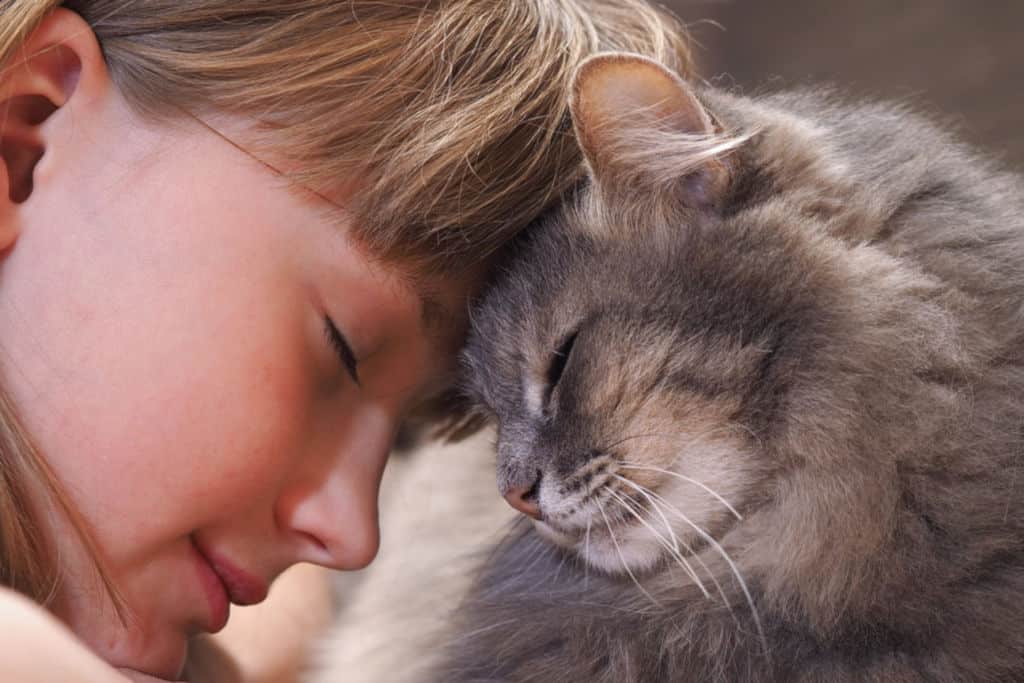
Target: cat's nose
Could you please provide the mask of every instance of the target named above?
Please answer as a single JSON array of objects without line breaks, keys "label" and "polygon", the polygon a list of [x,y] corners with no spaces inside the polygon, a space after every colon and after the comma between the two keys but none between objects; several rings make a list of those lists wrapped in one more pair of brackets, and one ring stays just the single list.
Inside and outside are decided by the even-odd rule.
[{"label": "cat's nose", "polygon": [[541,520],[541,513],[539,505],[539,494],[541,474],[538,472],[536,480],[527,486],[513,487],[506,492],[504,497],[513,508],[526,515],[534,519]]}]

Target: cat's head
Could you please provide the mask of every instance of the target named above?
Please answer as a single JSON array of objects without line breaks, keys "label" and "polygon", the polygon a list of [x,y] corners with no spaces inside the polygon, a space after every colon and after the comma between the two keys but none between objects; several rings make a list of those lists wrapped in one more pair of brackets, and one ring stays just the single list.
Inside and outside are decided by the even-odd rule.
[{"label": "cat's head", "polygon": [[[874,391],[898,395],[898,379],[886,375],[886,366],[911,367],[913,358],[895,363],[892,353],[917,353],[898,338],[916,325],[913,314],[901,315],[903,289],[923,286],[873,249],[849,249],[828,236],[816,216],[750,202],[764,169],[758,155],[780,140],[749,140],[755,132],[729,131],[686,84],[661,66],[637,56],[603,55],[586,62],[577,76],[573,104],[575,128],[589,166],[590,180],[577,197],[531,232],[474,313],[472,336],[464,355],[470,393],[498,419],[498,487],[515,505],[535,518],[539,531],[594,566],[612,573],[641,571],[711,549],[735,531],[766,541],[769,529],[753,520],[763,508],[779,511],[771,523],[821,554],[836,537],[853,556],[874,540],[872,509],[884,510],[893,490],[876,453],[890,452],[886,434],[874,433],[864,401]],[[867,452],[867,463],[847,455]]]}]

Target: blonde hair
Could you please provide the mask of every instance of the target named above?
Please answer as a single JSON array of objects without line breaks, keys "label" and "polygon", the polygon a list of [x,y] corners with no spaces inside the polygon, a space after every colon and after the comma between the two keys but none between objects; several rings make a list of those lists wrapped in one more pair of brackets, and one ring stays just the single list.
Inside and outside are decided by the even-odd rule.
[{"label": "blonde hair", "polygon": [[[251,149],[287,160],[296,182],[315,188],[358,177],[361,183],[349,206],[357,236],[376,257],[414,264],[417,272],[451,276],[480,265],[582,178],[582,161],[569,118],[569,88],[576,65],[597,51],[626,50],[648,56],[687,76],[692,61],[681,25],[643,0],[202,0],[67,0],[0,0],[0,64],[4,69],[17,59],[22,42],[52,9],[62,4],[80,14],[94,30],[117,88],[140,113],[170,119],[182,112],[242,114],[257,125]],[[56,573],[28,507],[30,488],[60,493],[55,481],[18,426],[15,410],[0,392],[0,581],[41,600],[53,589]]]}]

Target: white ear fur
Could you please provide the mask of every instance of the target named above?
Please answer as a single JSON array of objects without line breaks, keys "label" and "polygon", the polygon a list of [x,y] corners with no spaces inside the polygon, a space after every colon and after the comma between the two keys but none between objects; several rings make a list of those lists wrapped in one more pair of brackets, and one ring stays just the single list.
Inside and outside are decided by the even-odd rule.
[{"label": "white ear fur", "polygon": [[571,108],[576,135],[598,186],[607,192],[670,190],[686,207],[703,208],[715,205],[727,186],[730,173],[720,157],[743,142],[717,133],[711,117],[686,83],[677,75],[658,63],[639,55],[624,53],[605,53],[589,58],[579,68],[574,79]]}]

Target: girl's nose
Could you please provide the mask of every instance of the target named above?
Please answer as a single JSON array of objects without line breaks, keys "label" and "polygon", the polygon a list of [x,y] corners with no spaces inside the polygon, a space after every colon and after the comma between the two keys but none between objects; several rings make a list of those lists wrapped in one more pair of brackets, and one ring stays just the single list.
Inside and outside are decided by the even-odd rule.
[{"label": "girl's nose", "polygon": [[285,521],[286,531],[300,545],[298,561],[309,562],[341,570],[360,569],[369,564],[376,555],[379,545],[376,482],[367,477],[358,479],[335,472],[330,478],[315,489],[307,492],[290,508]]},{"label": "girl's nose", "polygon": [[394,432],[393,422],[378,416],[362,422],[356,435],[350,434],[335,449],[334,457],[324,458],[319,467],[307,466],[297,473],[291,485],[279,495],[276,513],[279,526],[299,547],[297,562],[310,562],[337,569],[350,570],[365,568],[374,558],[379,548],[378,496],[381,477],[389,453]]}]

